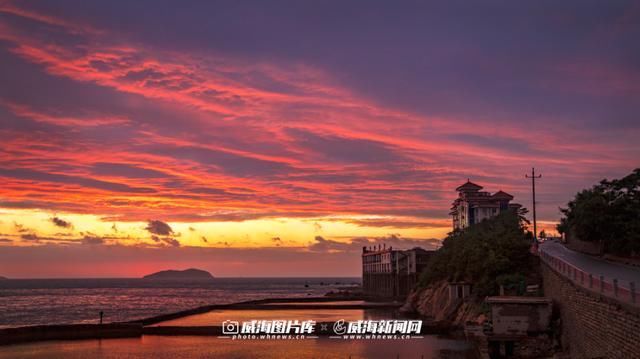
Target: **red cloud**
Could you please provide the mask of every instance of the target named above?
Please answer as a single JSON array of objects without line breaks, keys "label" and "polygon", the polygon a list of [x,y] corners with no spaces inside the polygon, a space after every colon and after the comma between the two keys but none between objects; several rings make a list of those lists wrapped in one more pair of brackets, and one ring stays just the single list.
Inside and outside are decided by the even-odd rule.
[{"label": "red cloud", "polygon": [[[329,73],[305,64],[278,62],[257,62],[222,53],[184,53],[158,49],[121,38],[90,26],[6,5],[0,11],[51,26],[35,30],[7,22],[0,23],[0,38],[10,44],[12,53],[47,72],[46,79],[63,79],[86,88],[97,88],[114,95],[113,103],[86,105],[80,90],[72,103],[57,103],[54,107],[2,97],[0,105],[7,113],[7,126],[0,127],[0,175],[3,180],[0,205],[92,213],[119,220],[144,220],[150,217],[186,221],[232,221],[259,218],[365,214],[420,218],[383,221],[363,220],[355,223],[368,226],[427,227],[433,217],[445,222],[454,187],[471,176],[489,187],[510,191],[526,204],[529,188],[521,176],[530,165],[544,164],[543,171],[550,173],[540,214],[553,221],[558,207],[577,189],[599,179],[600,174],[633,167],[637,150],[633,133],[619,133],[614,140],[598,141],[600,134],[559,126],[550,128],[523,120],[509,122],[487,119],[491,114],[478,114],[482,119],[446,116],[427,116],[380,104],[343,86]],[[623,83],[619,75],[605,71],[600,76]],[[61,32],[74,41],[47,41]]]}]

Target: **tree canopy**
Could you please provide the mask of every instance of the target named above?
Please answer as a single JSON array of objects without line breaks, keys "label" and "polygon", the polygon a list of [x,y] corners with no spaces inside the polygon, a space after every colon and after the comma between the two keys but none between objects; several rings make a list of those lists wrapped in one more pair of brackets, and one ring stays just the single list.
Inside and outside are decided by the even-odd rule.
[{"label": "tree canopy", "polygon": [[605,252],[620,255],[640,255],[640,167],[624,178],[610,181],[604,180],[590,189],[586,189],[576,194],[575,198],[569,202],[567,208],[560,208],[564,216],[557,228],[559,232],[564,234],[571,238],[592,242],[601,242]]},{"label": "tree canopy", "polygon": [[526,276],[532,267],[532,257],[528,253],[531,243],[531,234],[527,232],[521,219],[514,211],[506,211],[495,217],[483,221],[464,230],[451,232],[444,241],[442,247],[433,255],[421,277],[421,285],[425,286],[438,280],[461,281],[471,282],[474,286],[474,292],[481,297],[498,293],[498,279],[507,275],[518,276]]}]

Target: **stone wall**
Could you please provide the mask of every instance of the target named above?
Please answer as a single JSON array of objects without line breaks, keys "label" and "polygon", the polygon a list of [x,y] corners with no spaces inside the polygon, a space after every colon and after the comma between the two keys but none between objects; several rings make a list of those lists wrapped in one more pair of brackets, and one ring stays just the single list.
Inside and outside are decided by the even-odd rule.
[{"label": "stone wall", "polygon": [[595,255],[603,255],[603,247],[602,242],[591,242],[583,241],[578,239],[573,236],[568,236],[567,239],[566,246],[572,250],[588,254]]},{"label": "stone wall", "polygon": [[563,351],[568,351],[572,358],[636,358],[640,356],[640,314],[637,309],[628,307],[575,286],[546,265],[542,264],[545,296],[553,299],[555,308],[560,312],[562,334],[561,338]]}]

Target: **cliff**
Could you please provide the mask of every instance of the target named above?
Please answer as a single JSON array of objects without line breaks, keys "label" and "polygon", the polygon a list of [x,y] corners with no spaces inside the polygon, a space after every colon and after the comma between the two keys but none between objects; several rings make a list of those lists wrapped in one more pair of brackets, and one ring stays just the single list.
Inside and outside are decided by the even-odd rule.
[{"label": "cliff", "polygon": [[464,300],[451,298],[449,294],[448,282],[444,281],[439,281],[428,287],[416,290],[409,295],[405,304],[402,309],[403,311],[412,312],[424,317],[434,325],[444,328],[453,329],[459,329],[463,328],[465,323],[472,322],[478,324],[482,323],[486,318],[482,311],[480,304],[475,302],[469,298]]},{"label": "cliff", "polygon": [[193,269],[181,270],[166,270],[147,275],[143,277],[144,279],[165,280],[207,280],[215,278],[208,272],[203,270]]}]

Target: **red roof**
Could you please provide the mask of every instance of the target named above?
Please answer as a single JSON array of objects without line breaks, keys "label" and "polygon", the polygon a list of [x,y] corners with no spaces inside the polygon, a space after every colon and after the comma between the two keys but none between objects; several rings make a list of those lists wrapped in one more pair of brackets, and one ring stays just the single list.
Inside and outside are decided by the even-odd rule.
[{"label": "red roof", "polygon": [[483,188],[482,186],[478,185],[467,180],[467,182],[460,186],[456,188],[456,191],[477,191]]},{"label": "red roof", "polygon": [[498,199],[502,199],[511,200],[514,198],[513,196],[501,190],[492,195],[492,198]]}]

